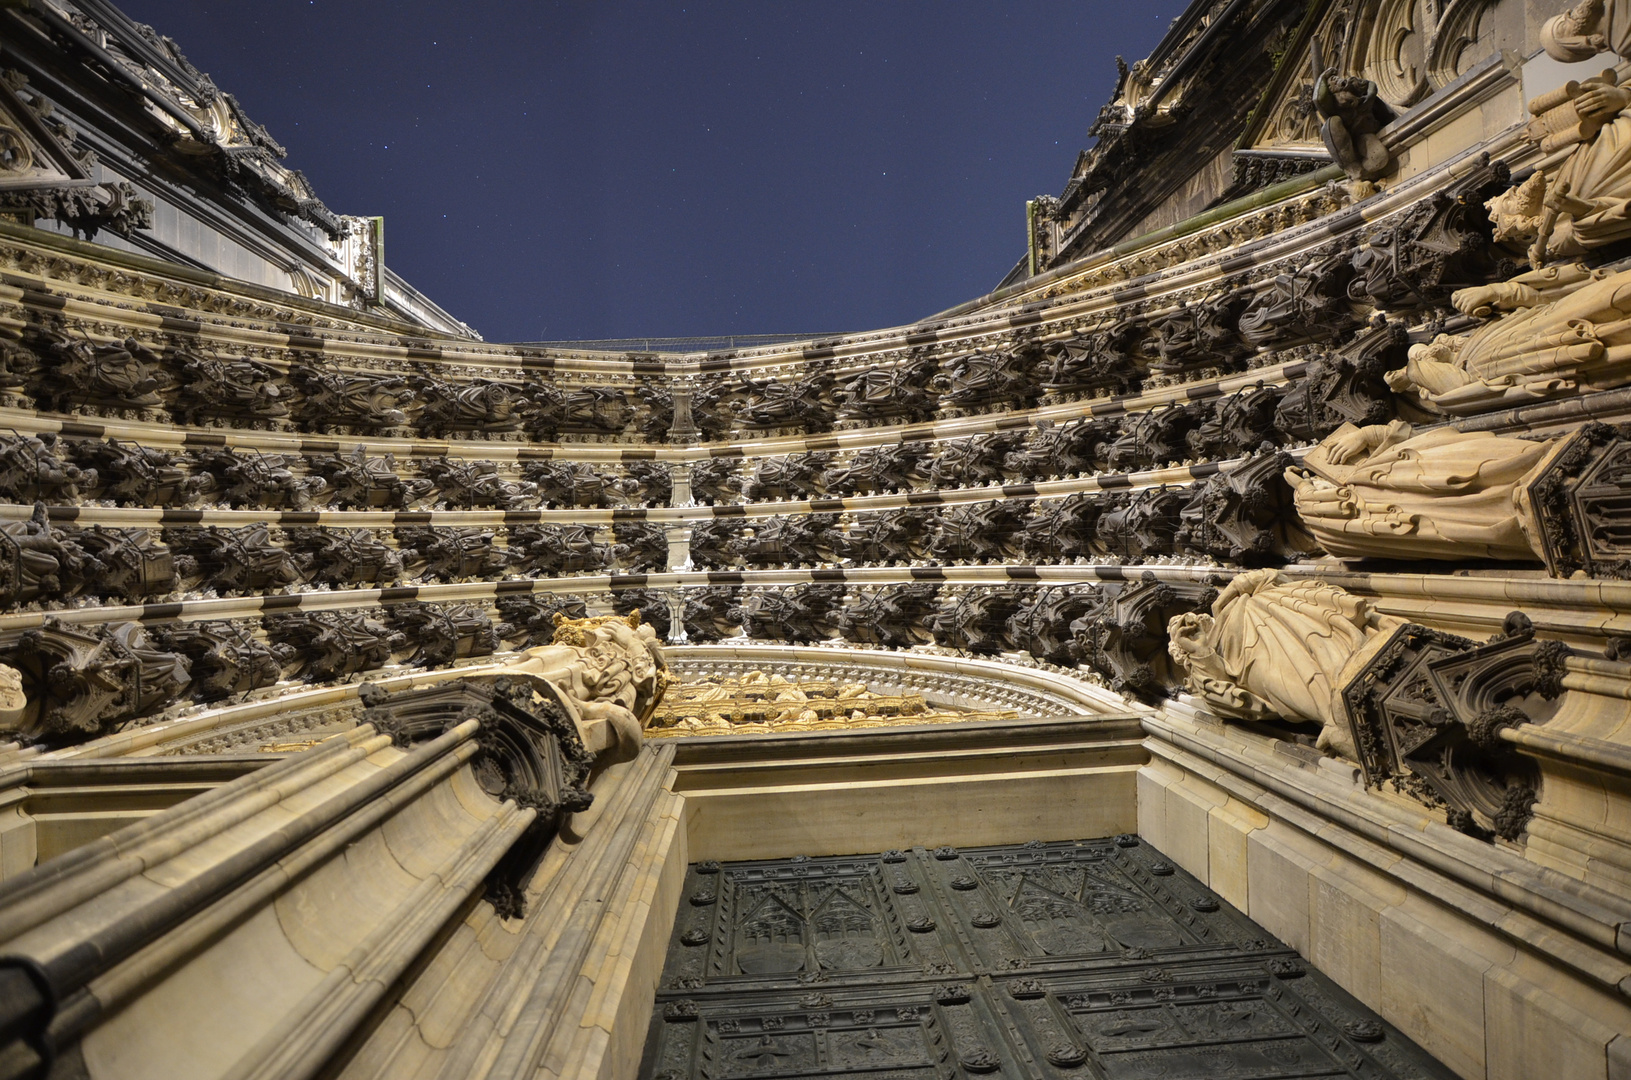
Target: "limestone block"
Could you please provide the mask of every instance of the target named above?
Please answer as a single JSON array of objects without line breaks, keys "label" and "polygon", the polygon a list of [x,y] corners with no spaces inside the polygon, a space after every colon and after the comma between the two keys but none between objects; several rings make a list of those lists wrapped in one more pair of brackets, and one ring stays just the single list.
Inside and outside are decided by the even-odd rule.
[{"label": "limestone block", "polygon": [[1536,1076],[1590,1080],[1608,1077],[1609,1044],[1631,1029],[1631,1006],[1586,989],[1577,979],[1532,956],[1521,953],[1509,964],[1493,968],[1485,974],[1486,1050],[1489,1080],[1533,1080]]},{"label": "limestone block", "polygon": [[15,805],[0,811],[0,880],[8,879],[33,867],[37,861],[38,851],[33,819]]},{"label": "limestone block", "polygon": [[1167,851],[1169,835],[1166,814],[1167,789],[1184,775],[1160,759],[1153,759],[1139,770],[1137,782],[1137,811],[1138,833],[1159,849]]},{"label": "limestone block", "polygon": [[1311,942],[1308,957],[1313,963],[1366,1005],[1376,1009],[1381,1001],[1380,920],[1382,912],[1404,900],[1404,890],[1337,852],[1329,865],[1314,867],[1310,881]]},{"label": "limestone block", "polygon": [[437,786],[414,801],[412,806],[386,820],[380,830],[392,856],[410,873],[420,878],[432,873],[449,850],[447,838],[468,836],[484,821],[498,811],[500,804],[492,799],[486,813],[471,813],[454,793],[451,780]]},{"label": "limestone block", "polygon": [[870,783],[819,783],[712,792],[687,792],[685,808],[691,858],[728,860],[778,857],[793,853],[821,855],[910,847],[917,844],[967,846],[1010,842],[1014,836],[1058,841],[1136,831],[1137,826],[1135,766],[998,773],[950,778],[933,777]]},{"label": "limestone block", "polygon": [[1249,908],[1249,885],[1247,838],[1250,833],[1267,825],[1270,818],[1248,805],[1231,797],[1222,807],[1215,807],[1209,812],[1208,843],[1209,886],[1231,904],[1244,911]]},{"label": "limestone block", "polygon": [[1450,1068],[1466,1078],[1485,1076],[1485,1034],[1484,975],[1494,966],[1510,962],[1516,954],[1514,948],[1455,914],[1429,901],[1412,898],[1383,912],[1380,921],[1381,973],[1381,999],[1378,1011]]},{"label": "limestone block", "polygon": [[1253,832],[1246,837],[1248,884],[1248,916],[1305,956],[1309,956],[1312,937],[1310,894],[1310,882],[1314,870],[1328,855],[1323,846],[1292,827],[1278,821],[1272,821],[1264,828]]},{"label": "limestone block", "polygon": [[1187,774],[1184,779],[1168,788],[1166,793],[1167,845],[1161,849],[1180,866],[1204,882],[1210,882],[1209,852],[1210,811],[1228,800],[1221,791]]}]

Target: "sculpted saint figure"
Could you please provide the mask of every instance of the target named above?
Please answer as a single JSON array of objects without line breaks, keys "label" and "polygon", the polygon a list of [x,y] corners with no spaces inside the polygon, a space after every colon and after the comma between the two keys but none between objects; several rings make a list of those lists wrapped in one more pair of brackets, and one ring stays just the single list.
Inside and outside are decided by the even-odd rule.
[{"label": "sculpted saint figure", "polygon": [[[1538,96],[1528,104],[1537,118],[1530,124],[1530,135],[1546,154],[1573,146],[1564,162],[1488,203],[1497,227],[1497,239],[1530,239],[1530,263],[1537,268],[1553,259],[1573,257],[1631,235],[1631,88],[1620,86],[1611,65],[1603,73]],[[1564,62],[1582,62],[1604,52],[1631,55],[1631,3],[1626,0],[1587,0],[1543,23],[1541,42],[1549,56]]]},{"label": "sculpted saint figure", "polygon": [[1528,560],[1541,558],[1528,488],[1564,440],[1535,441],[1443,428],[1416,434],[1410,424],[1398,420],[1386,425],[1343,425],[1307,454],[1300,467],[1285,470],[1302,523],[1328,552],[1336,556],[1434,559],[1485,558]]},{"label": "sculpted saint figure", "polygon": [[1264,569],[1238,575],[1214,602],[1211,613],[1185,613],[1169,621],[1169,653],[1188,676],[1188,689],[1221,715],[1244,719],[1280,719],[1319,726],[1318,748],[1349,759],[1358,757],[1338,694],[1403,621],[1377,613],[1372,602],[1320,581],[1295,580],[1276,570]]},{"label": "sculpted saint figure", "polygon": [[1607,274],[1573,264],[1528,273],[1506,282],[1457,291],[1451,301],[1462,313],[1487,316],[1498,310],[1513,312],[1482,326],[1464,338],[1441,335],[1433,342],[1411,346],[1407,366],[1387,374],[1387,383],[1398,393],[1414,393],[1445,412],[1459,414],[1486,409],[1498,403],[1520,404],[1576,388],[1609,389],[1631,380],[1631,271]]},{"label": "sculpted saint figure", "polygon": [[558,703],[574,723],[589,753],[606,761],[632,760],[641,745],[642,731],[672,679],[652,628],[641,624],[638,611],[625,616],[603,616],[573,620],[559,613],[554,616],[555,632],[551,644],[524,650],[519,659],[503,668],[498,674],[531,682],[537,692]]}]

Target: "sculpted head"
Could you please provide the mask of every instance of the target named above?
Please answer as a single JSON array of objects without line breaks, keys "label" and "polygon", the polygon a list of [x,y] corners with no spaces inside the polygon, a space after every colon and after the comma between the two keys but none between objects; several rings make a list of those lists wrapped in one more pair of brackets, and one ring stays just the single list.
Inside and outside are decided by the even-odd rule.
[{"label": "sculpted head", "polygon": [[1213,615],[1199,612],[1189,612],[1174,617],[1168,623],[1169,653],[1178,665],[1188,671],[1202,664],[1214,655],[1211,639],[1214,623]]}]

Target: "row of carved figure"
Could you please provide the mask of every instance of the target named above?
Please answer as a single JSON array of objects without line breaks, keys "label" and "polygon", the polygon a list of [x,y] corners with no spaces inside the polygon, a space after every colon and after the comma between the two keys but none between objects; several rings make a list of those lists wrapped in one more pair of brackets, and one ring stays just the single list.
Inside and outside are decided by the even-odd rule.
[{"label": "row of carved figure", "polygon": [[853,514],[846,530],[836,513],[714,520],[693,527],[690,548],[693,562],[709,568],[830,563],[883,564],[914,561],[1047,563],[1079,558],[1187,555],[1251,565],[1286,561],[1322,551],[1343,558],[1541,561],[1554,573],[1623,577],[1628,571],[1631,480],[1631,431],[1592,424],[1564,437],[1519,438],[1446,426],[1419,430],[1397,420],[1388,424],[1343,425],[1307,453],[1296,467],[1287,452],[1265,451],[1187,486],[1161,486],[1130,492],[1079,493],[1062,498],[993,500],[935,509],[911,507]]},{"label": "row of carved figure", "polygon": [[661,527],[640,523],[619,523],[612,542],[600,542],[595,525],[520,525],[504,528],[504,546],[495,543],[500,531],[471,526],[399,526],[394,531],[301,526],[277,530],[262,524],[233,527],[182,525],[161,528],[61,527],[51,524],[40,507],[31,520],[0,522],[0,607],[59,602],[76,597],[116,598],[133,601],[204,591],[220,595],[276,593],[296,586],[375,587],[406,581],[432,582],[542,576],[612,569],[636,572],[663,568],[669,548]]},{"label": "row of carved figure", "polygon": [[[549,643],[557,616],[580,619],[590,614],[582,598],[547,594],[498,597],[490,608],[479,603],[428,604],[409,601],[366,610],[294,611],[253,619],[215,620],[144,627],[134,623],[71,624],[49,616],[40,630],[0,632],[0,662],[24,672],[39,731],[61,737],[97,734],[182,700],[217,701],[293,678],[327,682],[395,663],[434,667],[468,657]],[[860,644],[902,647],[931,643],[975,653],[1028,652],[1045,661],[1072,666],[1085,663],[1131,693],[1160,696],[1175,684],[1163,634],[1168,618],[1204,608],[1217,593],[1216,587],[1191,583],[1165,584],[1151,579],[1129,584],[1050,586],[943,587],[930,582],[865,588],[820,584],[765,588],[714,586],[682,590],[685,630],[692,641],[710,641],[742,635],[780,642],[810,642],[838,637]],[[613,593],[612,607],[619,615],[635,612],[662,637],[671,631],[670,595],[660,590],[634,589]]]},{"label": "row of carved figure", "polygon": [[[1325,435],[1344,422],[1378,422],[1395,416],[1393,397],[1381,378],[1390,363],[1403,363],[1405,338],[1397,324],[1369,332],[1351,346],[1315,360],[1305,378],[1291,386],[1257,386],[1215,402],[1186,403],[1123,417],[1082,420],[1017,432],[863,449],[844,461],[828,451],[765,459],[744,476],[738,459],[706,459],[691,467],[692,494],[701,503],[853,495],[927,487],[951,487],[1153,467],[1181,460],[1218,460]],[[348,453],[272,453],[216,447],[176,450],[151,448],[127,440],[0,433],[0,498],[19,503],[74,504],[88,499],[134,506],[220,505],[261,509],[399,509],[440,504],[458,508],[606,507],[660,505],[671,499],[671,467],[656,461],[623,462],[616,468],[564,461],[525,462],[513,480],[491,462],[446,458],[415,459],[411,468],[390,454],[370,456],[360,447]]]},{"label": "row of carved figure", "polygon": [[164,450],[118,439],[87,439],[0,433],[0,498],[13,502],[70,505],[87,500],[107,500],[121,505],[170,507],[203,504],[256,509],[403,509],[441,505],[452,508],[616,507],[667,504],[672,489],[669,466],[655,461],[628,462],[612,475],[582,463],[543,461],[522,463],[517,480],[507,477],[494,462],[441,457],[416,459],[413,470],[399,464],[393,455],[370,456],[360,447],[349,453],[301,454],[215,448]]},{"label": "row of carved figure", "polygon": [[480,604],[402,602],[371,610],[296,611],[253,619],[213,620],[145,627],[135,623],[74,624],[52,617],[33,630],[0,632],[0,663],[20,674],[27,713],[9,731],[53,743],[83,741],[185,702],[219,702],[286,681],[333,682],[393,664],[434,669],[463,659],[559,643],[559,621],[589,617],[584,604],[577,599],[526,596],[499,599],[494,610]]},{"label": "row of carved figure", "polygon": [[187,345],[156,347],[132,337],[108,342],[54,318],[32,324],[17,339],[0,345],[0,391],[29,396],[39,408],[56,411],[83,409],[166,414],[178,421],[193,424],[214,421],[295,426],[318,431],[386,432],[432,436],[523,432],[534,438],[553,439],[559,434],[616,435],[635,430],[657,439],[667,436],[672,408],[662,395],[598,386],[560,387],[535,379],[520,384],[485,380],[457,382],[424,375],[349,370],[318,361],[279,365],[251,358],[215,355]]},{"label": "row of carved figure", "polygon": [[542,616],[528,598],[503,601],[515,610],[516,622],[495,621],[483,605],[404,602],[369,611],[341,610],[281,613],[257,619],[214,620],[146,627],[133,623],[73,624],[51,617],[39,629],[0,632],[0,662],[22,672],[32,713],[27,729],[51,739],[83,739],[154,714],[179,701],[216,702],[285,680],[331,681],[394,663],[436,668],[466,657],[487,655],[504,648],[548,643],[553,611],[582,612],[582,604],[546,605]]},{"label": "row of carved figure", "polygon": [[963,412],[1033,403],[1045,393],[1135,392],[1146,377],[1242,371],[1261,350],[1306,341],[1343,341],[1374,312],[1410,311],[1444,303],[1452,289],[1507,277],[1516,268],[1497,245],[1480,200],[1467,197],[1504,189],[1504,172],[1497,166],[1474,173],[1349,247],[1320,254],[1271,277],[1187,299],[1174,310],[1124,304],[1114,316],[1070,339],[1043,342],[1018,335],[1003,347],[951,355],[923,348],[858,373],[821,360],[788,379],[707,375],[685,390],[677,419],[675,395],[662,385],[561,387],[540,379],[451,381],[427,372],[404,374],[350,370],[316,360],[271,361],[214,354],[190,343],[167,345],[91,334],[56,315],[38,319],[0,350],[0,389],[28,395],[44,409],[161,410],[178,421],[294,424],[317,430],[417,433],[428,436],[522,433],[537,440],[566,435],[638,435],[662,440],[676,427],[706,436],[753,428],[829,429],[836,421],[895,422],[927,419],[944,410]]},{"label": "row of carved figure", "polygon": [[[1386,425],[1344,426],[1307,453],[1298,467],[1285,452],[1263,452],[1187,486],[1073,494],[1062,498],[993,500],[943,507],[709,520],[690,528],[692,563],[710,569],[850,563],[872,565],[920,561],[1053,563],[1070,560],[1184,555],[1250,565],[1283,562],[1321,551],[1341,557],[1544,562],[1553,573],[1624,577],[1630,570],[1631,431],[1591,424],[1566,437],[1527,439],[1441,427],[1418,432],[1397,421]],[[303,585],[369,587],[404,581],[486,580],[615,570],[633,573],[667,568],[670,536],[660,524],[616,522],[607,541],[595,525],[397,526],[391,535],[367,528],[170,525],[161,529],[54,525],[39,504],[31,520],[0,523],[0,606],[93,597],[139,600],[178,593],[257,594]]]},{"label": "row of carved figure", "polygon": [[[1389,780],[1432,805],[1444,805],[1469,833],[1517,838],[1535,796],[1531,772],[1501,740],[1500,730],[1529,720],[1516,703],[1559,695],[1566,646],[1535,640],[1526,620],[1515,614],[1491,643],[1478,643],[1380,615],[1369,601],[1326,583],[1263,569],[1209,582],[1156,580],[1074,585],[949,586],[926,582],[871,587],[824,584],[761,588],[712,586],[679,592],[685,632],[695,642],[742,636],[787,644],[829,639],[898,649],[927,644],[978,654],[1027,653],[1042,661],[1098,671],[1117,691],[1154,701],[1185,690],[1225,717],[1272,726],[1321,750],[1358,760],[1371,784]],[[554,642],[559,621],[589,614],[580,598],[528,594],[485,605],[398,603],[371,610],[328,610],[144,627],[134,623],[70,624],[50,617],[36,630],[0,632],[0,663],[20,672],[27,714],[15,729],[55,743],[91,738],[184,701],[216,702],[293,678],[332,682],[395,663],[426,667]],[[667,637],[676,597],[658,590],[633,589],[613,594],[612,606]]]}]

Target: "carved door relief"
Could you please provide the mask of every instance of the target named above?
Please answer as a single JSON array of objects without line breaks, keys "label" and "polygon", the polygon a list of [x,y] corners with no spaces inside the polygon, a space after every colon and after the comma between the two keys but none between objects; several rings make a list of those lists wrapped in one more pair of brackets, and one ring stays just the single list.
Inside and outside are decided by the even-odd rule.
[{"label": "carved door relief", "polygon": [[640,1074],[647,1080],[863,1076],[880,1080],[946,1080],[968,1076],[1138,1078],[1285,1077],[1448,1078],[1448,1071],[1257,926],[1135,836],[1086,841],[968,849],[924,848],[861,856],[695,864],[689,869]]}]

